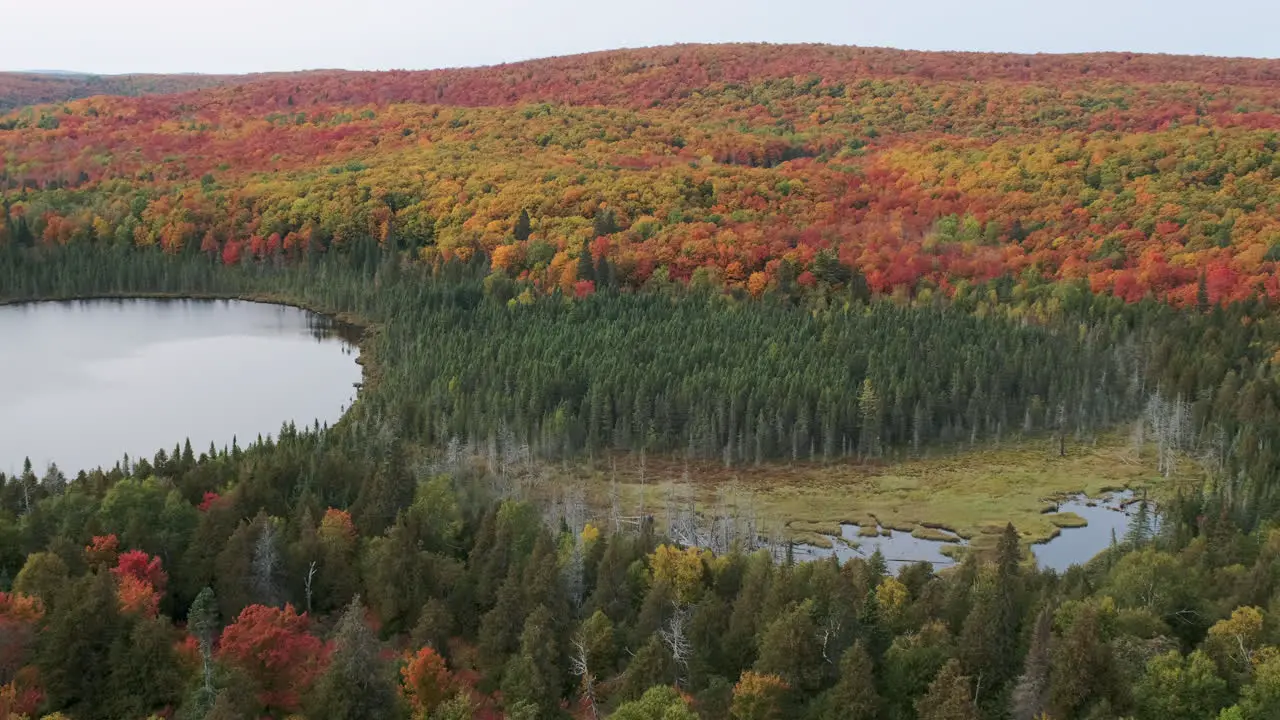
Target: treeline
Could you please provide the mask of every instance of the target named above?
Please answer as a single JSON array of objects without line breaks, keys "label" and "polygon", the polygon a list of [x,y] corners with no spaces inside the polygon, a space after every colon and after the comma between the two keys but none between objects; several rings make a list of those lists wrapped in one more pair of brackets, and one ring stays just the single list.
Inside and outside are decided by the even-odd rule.
[{"label": "treeline", "polygon": [[228,267],[197,252],[178,255],[113,246],[0,249],[0,283],[5,299],[163,293],[272,297],[332,313],[349,313],[374,325],[365,344],[373,375],[353,413],[354,422],[392,427],[397,437],[439,447],[456,440],[477,446],[514,445],[541,457],[640,450],[741,463],[919,455],[932,446],[955,447],[1027,433],[1054,433],[1073,442],[1137,417],[1158,397],[1166,415],[1166,443],[1207,460],[1250,526],[1274,510],[1273,478],[1280,467],[1280,393],[1271,364],[1280,336],[1265,304],[1252,301],[1214,307],[1202,295],[1199,312],[1177,311],[1154,301],[1130,304],[1068,284],[1020,286],[1005,277],[946,302],[872,300],[853,281],[773,289],[760,299],[664,283],[636,293],[610,289],[580,298],[536,295],[525,285],[490,271],[487,257],[422,266],[369,240],[297,262],[247,261]]},{"label": "treeline", "polygon": [[[650,521],[628,531],[594,525],[577,512],[549,513],[515,500],[496,501],[475,489],[489,484],[482,468],[441,476],[405,460],[379,436],[347,426],[321,433],[284,428],[279,439],[242,449],[196,454],[188,447],[62,483],[41,483],[32,497],[15,477],[0,485],[0,537],[20,568],[0,593],[0,710],[7,717],[140,718],[155,714],[184,718],[296,717],[417,718],[823,719],[1133,718],[1156,720],[1222,718],[1268,719],[1280,711],[1280,639],[1273,622],[1280,590],[1280,535],[1242,532],[1216,497],[1188,497],[1154,536],[1144,524],[1088,566],[1063,575],[1030,569],[1013,528],[1007,528],[989,555],[972,554],[944,575],[921,562],[889,578],[881,556],[790,565],[764,552],[712,554],[670,545]],[[380,487],[399,493],[395,515],[383,519],[365,500]]]},{"label": "treeline", "polygon": [[515,438],[541,457],[615,450],[672,452],[735,463],[882,456],[1048,429],[1078,433],[1109,425],[1142,409],[1145,356],[1128,325],[1026,324],[1003,318],[980,318],[959,307],[903,307],[836,294],[823,311],[779,297],[757,302],[717,294],[601,292],[575,301],[516,294],[519,286],[485,277],[483,258],[469,266],[455,265],[434,278],[391,261],[368,263],[372,273],[347,270],[361,259],[320,260],[314,268],[255,267],[226,273],[198,255],[177,263],[160,254],[103,249],[79,252],[55,263],[16,260],[10,272],[13,296],[67,296],[82,292],[121,293],[132,287],[174,292],[273,292],[382,321],[374,348],[388,351],[382,379],[396,385],[375,398],[398,404],[404,432],[438,446],[453,440],[482,444],[498,436]]},{"label": "treeline", "polygon": [[[198,454],[186,446],[72,479],[31,469],[0,483],[0,633],[4,633],[0,702],[17,714],[64,711],[77,718],[141,717],[168,709],[183,717],[307,716],[388,717],[584,716],[743,718],[798,717],[992,718],[1185,717],[1271,717],[1279,694],[1274,611],[1280,542],[1267,533],[1275,511],[1277,393],[1271,367],[1277,327],[1264,306],[1246,303],[1187,312],[1049,285],[1020,289],[1004,278],[944,306],[866,297],[842,283],[748,297],[666,285],[631,294],[608,289],[582,298],[536,295],[491,275],[487,258],[420,266],[369,242],[300,262],[240,262],[106,246],[0,248],[2,300],[157,293],[271,297],[366,320],[369,378],[352,412],[332,431],[286,429],[264,445]],[[1059,576],[1029,570],[1011,530],[990,557],[971,556],[943,576],[919,564],[888,580],[878,559],[788,565],[767,554],[714,556],[668,546],[650,521],[633,531],[588,524],[585,510],[540,511],[527,503],[494,500],[490,472],[432,460],[432,446],[452,440],[522,446],[550,455],[630,449],[709,455],[729,462],[902,452],[1026,431],[1054,432],[1070,441],[1146,411],[1165,448],[1196,453],[1212,470],[1213,484],[1168,502],[1158,537],[1144,525],[1091,565]],[[808,433],[792,442],[802,412],[810,412]]]}]

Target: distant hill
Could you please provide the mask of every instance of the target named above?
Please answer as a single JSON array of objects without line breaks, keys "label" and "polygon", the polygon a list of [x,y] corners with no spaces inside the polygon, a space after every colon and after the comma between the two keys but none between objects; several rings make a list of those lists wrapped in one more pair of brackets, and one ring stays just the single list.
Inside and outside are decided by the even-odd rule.
[{"label": "distant hill", "polygon": [[182,92],[215,86],[233,80],[237,76],[221,75],[124,75],[102,76],[70,71],[45,70],[17,73],[0,73],[0,112],[29,105],[60,102],[96,95],[112,95],[133,96],[146,94]]},{"label": "distant hill", "polygon": [[877,292],[953,294],[1002,276],[1026,285],[1054,280],[1135,301],[1150,297],[1179,305],[1263,295],[1280,300],[1280,61],[1134,54],[1033,55],[915,52],[836,45],[679,45],[596,53],[476,68],[379,72],[318,71],[246,76],[0,77],[9,103],[92,94],[141,97],[98,97],[0,116],[0,193],[22,194],[22,234],[60,243],[82,238],[228,251],[226,257],[338,245],[371,236],[419,246],[423,258],[487,252],[514,277],[542,288],[571,288],[584,246],[625,284],[642,285],[654,274],[683,282],[710,274],[716,282],[756,294],[775,284],[809,283],[855,271]]}]

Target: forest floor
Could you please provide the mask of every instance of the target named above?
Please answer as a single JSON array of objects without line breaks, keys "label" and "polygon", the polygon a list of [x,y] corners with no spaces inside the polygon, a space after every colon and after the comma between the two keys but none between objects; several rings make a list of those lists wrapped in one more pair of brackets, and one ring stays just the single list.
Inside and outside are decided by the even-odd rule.
[{"label": "forest floor", "polygon": [[662,517],[669,506],[693,502],[704,517],[734,508],[754,515],[762,532],[784,531],[793,540],[828,547],[843,523],[908,531],[919,537],[939,539],[950,531],[979,547],[991,543],[1008,522],[1014,523],[1026,544],[1049,540],[1062,527],[1080,526],[1084,520],[1071,513],[1049,514],[1056,498],[1082,493],[1093,498],[1108,491],[1127,489],[1149,492],[1153,500],[1178,484],[1203,482],[1203,470],[1190,458],[1181,458],[1171,479],[1157,472],[1155,448],[1148,446],[1139,454],[1128,436],[1117,433],[1103,435],[1090,442],[1067,442],[1065,456],[1059,456],[1056,442],[1049,438],[1022,440],[957,452],[935,451],[934,457],[877,463],[777,463],[727,468],[717,463],[685,463],[682,459],[649,457],[642,464],[634,455],[621,455],[583,465],[548,469],[553,487],[564,488],[566,483],[581,483],[596,516],[609,512],[615,497],[622,516],[644,512]]}]

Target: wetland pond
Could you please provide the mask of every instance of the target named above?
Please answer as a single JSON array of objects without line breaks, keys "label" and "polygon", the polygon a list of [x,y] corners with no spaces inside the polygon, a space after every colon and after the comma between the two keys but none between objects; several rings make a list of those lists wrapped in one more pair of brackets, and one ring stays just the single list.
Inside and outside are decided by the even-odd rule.
[{"label": "wetland pond", "polygon": [[69,479],[80,470],[113,466],[125,456],[151,459],[160,448],[170,452],[189,438],[197,455],[211,446],[229,447],[234,439],[243,447],[261,436],[274,435],[289,421],[300,427],[336,422],[353,401],[362,375],[353,329],[328,318],[292,307],[243,301],[129,299],[46,302],[0,306],[0,473],[18,474],[28,456],[38,477],[54,461]]},{"label": "wetland pond", "polygon": [[[1060,528],[1058,535],[1045,542],[1033,545],[1030,550],[1040,566],[1063,572],[1072,565],[1085,563],[1109,547],[1113,538],[1123,541],[1137,510],[1133,492],[1128,490],[1106,494],[1097,498],[1075,495],[1057,502],[1057,514],[1072,513],[1085,521],[1088,525]],[[824,548],[809,544],[795,544],[792,555],[798,560],[820,559],[835,554],[842,562],[853,557],[868,558],[879,548],[893,574],[908,564],[923,561],[930,562],[937,570],[951,565],[956,561],[950,554],[968,545],[965,539],[943,530],[929,530],[930,535],[947,539],[917,537],[909,532],[880,527],[864,529],[857,524],[843,524],[841,537],[832,539],[832,548]],[[1156,517],[1152,509],[1151,520],[1154,529]]]}]

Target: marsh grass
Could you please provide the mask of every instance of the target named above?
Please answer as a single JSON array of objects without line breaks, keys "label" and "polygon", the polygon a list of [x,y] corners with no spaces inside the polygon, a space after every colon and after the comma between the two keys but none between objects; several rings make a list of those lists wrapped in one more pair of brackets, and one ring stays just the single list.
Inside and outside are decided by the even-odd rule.
[{"label": "marsh grass", "polygon": [[624,515],[639,509],[662,516],[665,499],[673,494],[692,499],[704,515],[725,503],[757,516],[762,531],[784,529],[795,540],[830,548],[844,523],[858,524],[862,535],[871,536],[890,528],[928,539],[955,541],[957,535],[979,548],[992,546],[1006,524],[1013,522],[1026,544],[1049,540],[1064,527],[1083,527],[1084,519],[1072,513],[1057,513],[1054,500],[1081,493],[1092,496],[1119,489],[1147,489],[1153,500],[1171,483],[1203,482],[1203,475],[1190,459],[1179,463],[1182,471],[1167,481],[1156,470],[1153,448],[1138,454],[1125,435],[1105,434],[1092,443],[1069,443],[1062,458],[1051,438],[1039,438],[927,458],[877,463],[798,463],[726,468],[714,463],[687,463],[678,459],[648,457],[642,466],[634,455],[619,455],[600,462],[551,468],[553,481],[565,482],[567,473],[584,485],[593,505],[607,509],[610,478],[616,479]]}]

